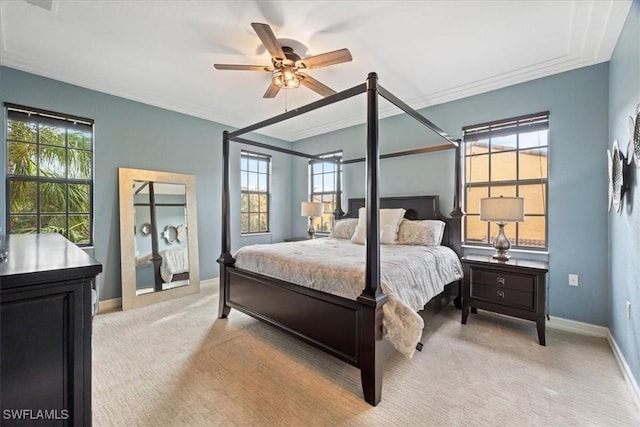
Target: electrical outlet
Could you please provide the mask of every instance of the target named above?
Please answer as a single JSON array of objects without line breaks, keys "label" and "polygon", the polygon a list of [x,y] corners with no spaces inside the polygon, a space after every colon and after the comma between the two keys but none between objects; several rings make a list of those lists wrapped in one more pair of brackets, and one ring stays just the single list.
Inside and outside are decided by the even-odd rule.
[{"label": "electrical outlet", "polygon": [[627,301],[626,304],[626,315],[628,320],[631,320],[631,305],[630,301]]},{"label": "electrical outlet", "polygon": [[569,274],[568,277],[568,282],[569,286],[573,286],[575,287],[579,286],[578,274]]}]

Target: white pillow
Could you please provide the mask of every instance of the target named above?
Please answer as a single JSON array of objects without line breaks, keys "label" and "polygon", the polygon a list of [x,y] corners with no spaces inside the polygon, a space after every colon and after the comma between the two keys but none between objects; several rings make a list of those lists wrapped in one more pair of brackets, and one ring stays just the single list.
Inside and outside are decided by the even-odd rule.
[{"label": "white pillow", "polygon": [[357,226],[353,235],[350,241],[352,243],[364,245],[366,241],[366,229],[365,227]]},{"label": "white pillow", "polygon": [[414,221],[403,219],[399,227],[398,238],[398,244],[403,245],[413,245],[436,246],[441,244],[444,233],[445,226],[445,222],[438,220],[420,220]]},{"label": "white pillow", "polygon": [[[380,244],[397,244],[397,237],[399,226],[407,210],[400,208],[398,209],[381,209],[379,218],[380,222]],[[358,224],[351,240],[352,243],[365,244],[366,238],[366,208],[359,208]]]},{"label": "white pillow", "polygon": [[355,232],[358,221],[358,219],[354,218],[348,218],[339,220],[334,223],[333,229],[330,235],[331,238],[344,239],[351,239]]}]

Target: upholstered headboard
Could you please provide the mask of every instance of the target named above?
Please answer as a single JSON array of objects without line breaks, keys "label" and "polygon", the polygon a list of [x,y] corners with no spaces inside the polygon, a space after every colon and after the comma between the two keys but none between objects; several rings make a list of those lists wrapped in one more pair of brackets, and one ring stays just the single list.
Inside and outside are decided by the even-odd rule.
[{"label": "upholstered headboard", "polygon": [[[435,195],[429,195],[425,196],[380,197],[380,209],[399,208],[406,209],[405,218],[412,220],[416,220],[435,219],[444,221],[446,224],[442,244],[451,248],[460,256],[462,256],[462,251],[460,238],[461,234],[461,218],[452,218],[443,216],[439,208],[439,196]],[[358,209],[365,206],[365,198],[352,198],[348,200],[347,212],[342,218],[358,218]]]}]

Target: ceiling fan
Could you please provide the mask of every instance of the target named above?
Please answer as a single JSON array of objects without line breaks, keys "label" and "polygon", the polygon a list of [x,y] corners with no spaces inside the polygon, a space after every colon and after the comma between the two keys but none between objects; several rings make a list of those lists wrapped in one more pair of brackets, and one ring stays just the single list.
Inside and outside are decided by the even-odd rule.
[{"label": "ceiling fan", "polygon": [[272,73],[271,83],[263,97],[268,98],[274,98],[281,88],[298,88],[301,84],[325,97],[335,94],[335,91],[302,71],[311,69],[324,67],[345,62],[351,61],[352,57],[348,49],[342,49],[304,58],[300,58],[291,47],[281,46],[269,25],[261,23],[252,23],[251,25],[264,46],[271,56],[272,65],[265,66],[253,65],[214,64],[215,69],[222,70],[266,71]]}]

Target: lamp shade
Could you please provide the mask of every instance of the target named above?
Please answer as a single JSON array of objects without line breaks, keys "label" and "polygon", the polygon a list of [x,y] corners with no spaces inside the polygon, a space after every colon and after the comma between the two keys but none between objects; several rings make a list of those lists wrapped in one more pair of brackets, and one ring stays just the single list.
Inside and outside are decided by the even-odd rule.
[{"label": "lamp shade", "polygon": [[323,204],[320,202],[301,202],[301,216],[316,217],[323,215]]},{"label": "lamp shade", "polygon": [[518,222],[524,220],[524,199],[519,197],[504,197],[483,198],[480,201],[480,220],[484,221],[501,222]]}]

